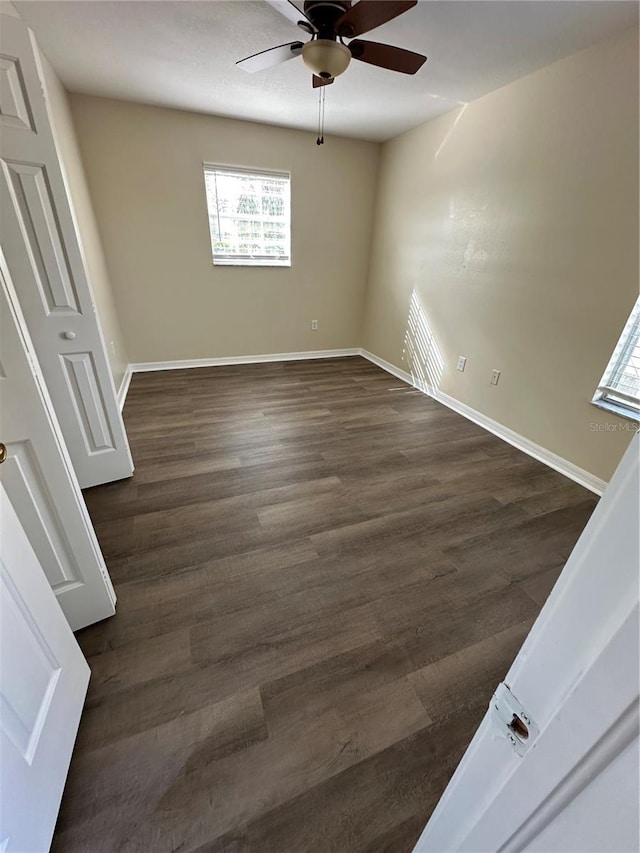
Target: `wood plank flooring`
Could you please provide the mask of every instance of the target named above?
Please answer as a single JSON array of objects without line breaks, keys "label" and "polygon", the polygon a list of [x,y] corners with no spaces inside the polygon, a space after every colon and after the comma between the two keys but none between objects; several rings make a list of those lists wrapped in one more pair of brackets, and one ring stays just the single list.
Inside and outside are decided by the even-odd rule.
[{"label": "wood plank flooring", "polygon": [[588,492],[359,358],[136,374],[124,410],[137,472],[131,480],[87,490],[86,500],[118,594],[118,615],[78,634],[93,676],[52,847],[60,853],[129,851],[199,853],[357,853],[409,853],[483,715],[492,692],[506,672],[595,505]]}]

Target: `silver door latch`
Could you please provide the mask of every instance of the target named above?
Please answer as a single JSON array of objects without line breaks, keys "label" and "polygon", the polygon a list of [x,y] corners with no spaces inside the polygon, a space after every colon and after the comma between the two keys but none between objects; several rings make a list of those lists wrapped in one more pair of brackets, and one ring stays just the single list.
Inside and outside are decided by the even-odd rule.
[{"label": "silver door latch", "polygon": [[539,734],[539,729],[531,717],[505,683],[500,683],[491,700],[490,709],[494,726],[498,731],[500,735],[506,738],[516,753],[521,756],[528,750]]}]

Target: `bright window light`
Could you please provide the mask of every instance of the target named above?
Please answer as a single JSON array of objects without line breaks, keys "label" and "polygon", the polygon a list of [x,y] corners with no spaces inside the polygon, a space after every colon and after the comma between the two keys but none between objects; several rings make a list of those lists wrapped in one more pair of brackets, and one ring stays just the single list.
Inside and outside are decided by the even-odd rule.
[{"label": "bright window light", "polygon": [[594,404],[634,419],[640,420],[640,297],[639,297],[626,324],[593,399]]},{"label": "bright window light", "polygon": [[204,173],[213,259],[214,265],[267,266],[291,266],[291,233],[290,175],[286,173],[249,170],[204,164]]}]

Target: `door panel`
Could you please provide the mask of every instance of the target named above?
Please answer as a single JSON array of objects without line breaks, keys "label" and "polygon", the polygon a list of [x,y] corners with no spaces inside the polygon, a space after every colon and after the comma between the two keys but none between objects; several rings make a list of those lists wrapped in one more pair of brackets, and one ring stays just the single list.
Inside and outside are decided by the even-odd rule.
[{"label": "door panel", "polygon": [[111,432],[106,409],[98,384],[92,352],[78,352],[61,355],[67,383],[85,445],[89,453],[115,449],[114,440]]},{"label": "door panel", "polygon": [[0,126],[9,127],[15,127],[32,131],[36,129],[28,106],[28,100],[20,67],[19,60],[13,57],[1,56],[0,61]]},{"label": "door panel", "polygon": [[2,401],[0,416],[0,438],[7,448],[7,457],[0,467],[0,478],[24,527],[41,566],[71,626],[74,630],[113,615],[115,611],[115,595],[63,440],[35,360],[5,262],[0,251],[0,394]]},{"label": "door panel", "polygon": [[59,661],[41,634],[26,604],[12,581],[5,565],[0,576],[0,594],[3,600],[3,612],[0,627],[0,647],[8,650],[11,644],[20,652],[15,655],[6,655],[2,662],[2,693],[0,699],[0,708],[3,730],[12,742],[19,754],[28,764],[32,763],[57,684],[60,672]]},{"label": "door panel", "polygon": [[20,304],[79,482],[84,487],[132,476],[133,464],[89,284],[87,272],[46,97],[38,52],[31,33],[20,19],[2,15],[0,40],[0,211],[3,227],[3,250],[20,300]]},{"label": "door panel", "polygon": [[33,278],[37,285],[44,312],[48,315],[56,311],[68,315],[78,313],[78,303],[71,271],[64,253],[62,237],[54,212],[54,206],[44,167],[2,160],[7,185],[11,188],[12,213],[20,230],[20,235],[25,244]]},{"label": "door panel", "polygon": [[89,670],[72,633],[44,577],[42,570],[4,487],[0,483],[0,518],[3,534],[0,543],[0,668],[2,675],[0,694],[0,731],[2,755],[0,786],[1,805],[0,848],[7,853],[48,850],[50,845],[89,678]]},{"label": "door panel", "polygon": [[57,593],[80,581],[79,569],[75,564],[75,559],[69,547],[56,506],[38,468],[32,444],[28,441],[9,443],[7,451],[7,457],[2,470],[2,480],[25,527],[29,530],[32,546],[40,556],[40,562],[52,588]]}]

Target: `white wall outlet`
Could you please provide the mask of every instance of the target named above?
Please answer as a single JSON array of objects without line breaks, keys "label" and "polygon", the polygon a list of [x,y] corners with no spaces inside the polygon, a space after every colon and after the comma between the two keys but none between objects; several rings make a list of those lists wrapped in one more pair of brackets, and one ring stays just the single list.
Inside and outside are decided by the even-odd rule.
[{"label": "white wall outlet", "polygon": [[318,329],[318,320],[312,320],[311,323],[311,330],[313,331],[317,331]]},{"label": "white wall outlet", "polygon": [[494,385],[498,384],[501,373],[501,371],[497,370],[492,370],[490,378],[490,384]]},{"label": "white wall outlet", "polygon": [[464,372],[466,364],[466,357],[460,355],[457,361],[456,369],[461,372]]}]

